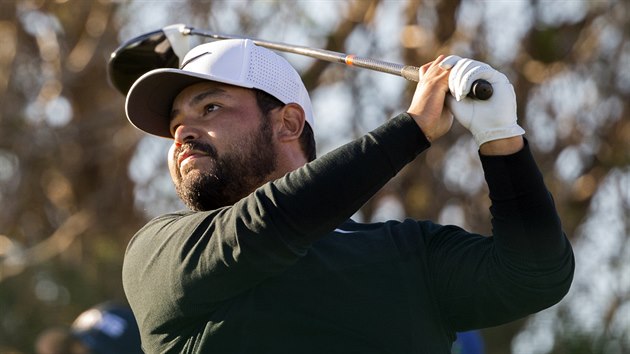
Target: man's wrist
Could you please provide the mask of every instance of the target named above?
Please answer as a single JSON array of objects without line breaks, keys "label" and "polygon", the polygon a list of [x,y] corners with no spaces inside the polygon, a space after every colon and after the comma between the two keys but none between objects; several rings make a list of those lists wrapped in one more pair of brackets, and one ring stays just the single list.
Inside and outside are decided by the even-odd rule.
[{"label": "man's wrist", "polygon": [[479,149],[481,154],[486,156],[490,156],[507,155],[513,154],[521,150],[524,145],[524,141],[522,135],[512,137],[499,139],[486,142],[481,145]]}]

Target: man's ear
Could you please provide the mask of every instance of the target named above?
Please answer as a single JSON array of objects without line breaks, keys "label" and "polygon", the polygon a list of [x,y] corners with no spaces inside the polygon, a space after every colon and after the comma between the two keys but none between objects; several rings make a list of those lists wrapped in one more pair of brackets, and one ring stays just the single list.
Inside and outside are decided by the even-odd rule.
[{"label": "man's ear", "polygon": [[278,138],[282,141],[286,141],[295,140],[299,138],[304,127],[305,121],[305,114],[301,106],[295,103],[289,103],[282,107],[279,115],[280,121],[277,132],[278,132]]}]

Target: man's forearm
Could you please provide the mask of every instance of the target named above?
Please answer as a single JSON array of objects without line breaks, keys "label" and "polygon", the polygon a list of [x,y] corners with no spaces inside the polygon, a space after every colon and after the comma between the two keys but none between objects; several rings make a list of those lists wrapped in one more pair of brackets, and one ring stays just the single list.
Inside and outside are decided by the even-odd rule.
[{"label": "man's forearm", "polygon": [[544,183],[543,178],[528,148],[507,156],[482,156],[482,162],[492,201],[493,231],[496,237],[495,242],[500,248],[504,256],[513,255],[515,260],[525,260],[532,264],[537,264],[541,266],[548,261],[553,263],[562,259],[566,256],[566,249],[570,247],[563,233],[560,220],[551,196]]},{"label": "man's forearm", "polygon": [[[571,247],[562,230],[561,223],[551,196],[544,183],[543,178],[528,148],[526,144],[514,154],[489,156],[482,154],[481,159],[492,202],[492,238],[469,239],[465,242],[457,243],[457,239],[449,244],[452,248],[448,253],[463,256],[440,262],[447,271],[446,294],[441,296],[448,319],[456,330],[493,326],[511,321],[550,306],[560,300],[570,287],[574,266]],[[460,268],[465,265],[466,271]]]}]

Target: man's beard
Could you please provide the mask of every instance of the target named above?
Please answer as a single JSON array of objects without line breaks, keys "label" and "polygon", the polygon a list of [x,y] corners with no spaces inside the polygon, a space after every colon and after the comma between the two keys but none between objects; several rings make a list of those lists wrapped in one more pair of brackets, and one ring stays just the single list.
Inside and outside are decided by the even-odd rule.
[{"label": "man's beard", "polygon": [[232,205],[236,202],[252,192],[266,181],[269,175],[276,169],[277,161],[277,153],[273,144],[273,134],[270,120],[263,116],[261,120],[260,129],[239,141],[239,144],[230,146],[229,150],[219,156],[214,147],[208,144],[196,141],[186,142],[177,148],[172,158],[176,159],[180,151],[190,149],[204,152],[213,162],[209,169],[189,171],[184,178],[177,167],[174,180],[176,192],[189,209],[197,211],[213,210],[225,206]]}]

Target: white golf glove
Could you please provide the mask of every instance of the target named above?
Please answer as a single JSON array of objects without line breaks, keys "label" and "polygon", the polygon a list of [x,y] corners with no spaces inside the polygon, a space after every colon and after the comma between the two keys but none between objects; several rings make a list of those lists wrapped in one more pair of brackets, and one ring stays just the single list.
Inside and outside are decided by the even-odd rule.
[{"label": "white golf glove", "polygon": [[[452,55],[441,61],[440,66],[447,69],[452,67],[449,76],[449,90],[451,94],[447,99],[447,106],[458,122],[471,132],[478,146],[489,141],[521,135],[526,132],[517,124],[516,103],[516,98],[513,87],[505,75],[484,63]],[[482,100],[471,98],[467,96],[471,90],[473,82],[478,79],[484,79],[492,85],[493,95],[487,100]]]}]

